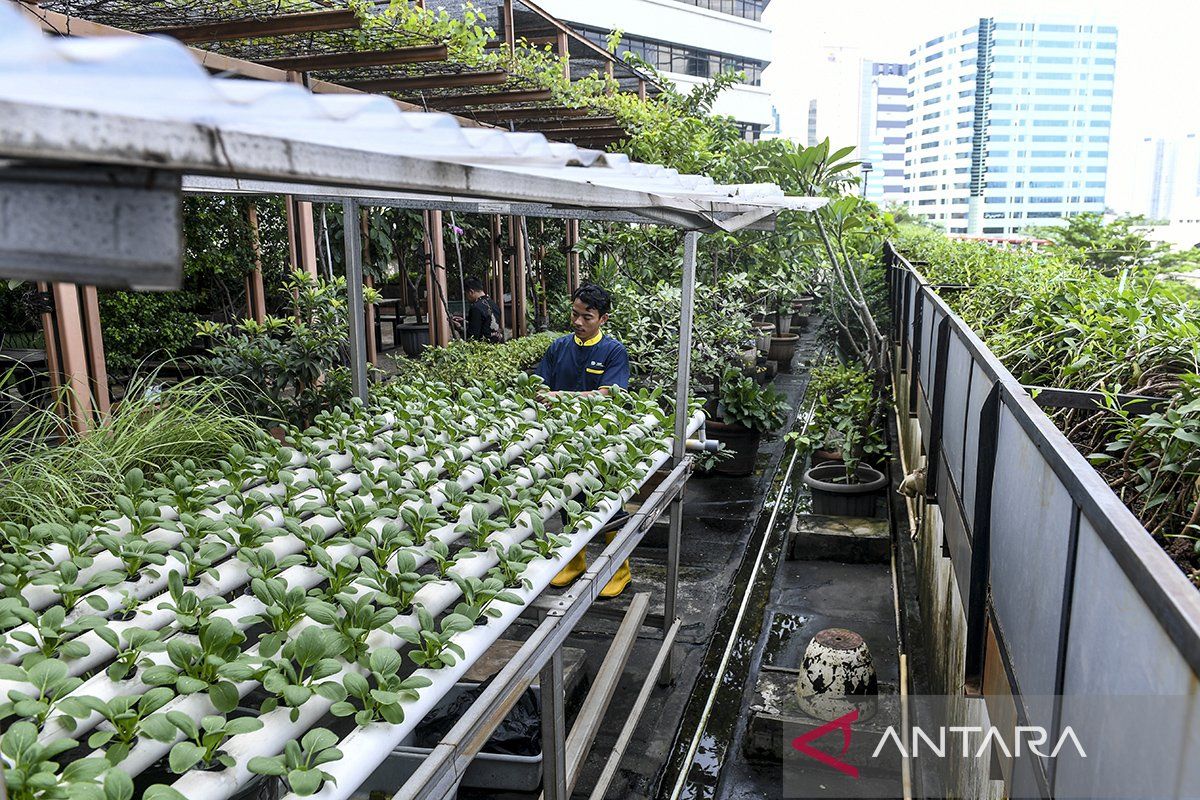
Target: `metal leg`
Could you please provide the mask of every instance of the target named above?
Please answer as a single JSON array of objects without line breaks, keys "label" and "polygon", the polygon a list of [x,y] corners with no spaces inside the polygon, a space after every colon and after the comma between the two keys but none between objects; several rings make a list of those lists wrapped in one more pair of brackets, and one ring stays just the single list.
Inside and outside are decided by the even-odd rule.
[{"label": "metal leg", "polygon": [[365,336],[365,315],[364,311],[361,233],[358,216],[358,205],[352,198],[343,202],[344,218],[345,266],[348,292],[350,340],[350,356],[353,391],[356,396],[365,402],[368,394],[367,373],[367,358]]},{"label": "metal leg", "polygon": [[562,648],[558,647],[540,672],[540,691],[543,768],[543,797],[547,800],[568,800],[566,752],[566,737]]},{"label": "metal leg", "polygon": [[[685,233],[682,284],[680,330],[675,411],[675,425],[673,449],[674,464],[678,465],[685,456],[692,335],[692,324],[694,303],[696,261],[699,233],[693,231]],[[682,526],[682,495],[670,507],[667,567],[664,607],[664,635],[675,621]],[[669,683],[673,676],[673,660],[668,653],[663,672],[659,678],[661,684]]]}]

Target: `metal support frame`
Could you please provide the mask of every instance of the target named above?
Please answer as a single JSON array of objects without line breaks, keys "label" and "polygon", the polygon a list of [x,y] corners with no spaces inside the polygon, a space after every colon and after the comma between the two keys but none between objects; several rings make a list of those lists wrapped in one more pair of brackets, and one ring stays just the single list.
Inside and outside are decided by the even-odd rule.
[{"label": "metal support frame", "polygon": [[365,403],[368,395],[367,364],[367,351],[365,339],[366,328],[363,293],[362,242],[358,203],[351,198],[343,202],[343,217],[345,252],[345,264],[349,309],[348,315],[350,324],[350,355],[353,394]]},{"label": "metal support frame", "polygon": [[[551,604],[544,619],[478,698],[426,758],[409,780],[395,795],[396,800],[443,797],[454,788],[468,766],[498,725],[569,635],[603,588],[682,489],[691,472],[691,460],[686,456],[647,498],[640,509],[629,517],[618,534],[580,578]],[[677,624],[667,633],[671,641],[678,628]]]},{"label": "metal support frame", "polygon": [[[696,266],[699,233],[693,231],[685,233],[684,242],[677,379],[675,406],[675,433],[673,447],[673,464],[681,464],[685,456],[687,415],[690,373]],[[683,516],[683,499],[682,494],[673,501],[670,508],[666,582],[664,606],[664,636],[676,618],[677,595]],[[673,679],[673,660],[669,652],[659,679],[664,686]]]},{"label": "metal support frame", "polygon": [[555,648],[549,660],[542,669],[540,675],[541,732],[543,760],[543,795],[546,800],[569,800],[568,771],[566,760],[565,693],[563,670],[563,647]]}]

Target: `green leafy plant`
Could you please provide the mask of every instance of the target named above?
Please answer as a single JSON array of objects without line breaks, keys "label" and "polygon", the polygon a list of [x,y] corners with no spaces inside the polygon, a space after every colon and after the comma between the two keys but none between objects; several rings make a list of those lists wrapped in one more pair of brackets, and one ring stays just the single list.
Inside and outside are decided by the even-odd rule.
[{"label": "green leafy plant", "polygon": [[200,719],[199,724],[191,717],[179,711],[169,711],[146,720],[142,726],[142,733],[161,742],[174,742],[182,733],[183,739],[175,743],[169,752],[168,765],[173,773],[182,774],[194,768],[206,769],[227,768],[235,765],[235,759],[221,749],[231,737],[255,732],[263,728],[263,724],[259,719],[251,717],[239,717],[230,719],[217,715],[206,715]]},{"label": "green leafy plant", "polygon": [[438,669],[455,664],[457,658],[465,658],[465,653],[461,647],[451,640],[454,635],[471,629],[474,625],[473,621],[459,614],[452,613],[444,617],[439,627],[429,612],[422,606],[417,605],[417,611],[419,628],[401,626],[396,629],[396,634],[415,647],[407,655],[418,666],[433,669]]},{"label": "green leafy plant", "polygon": [[334,703],[330,710],[334,716],[343,717],[353,716],[356,725],[363,726],[382,720],[394,725],[402,723],[405,719],[403,704],[418,699],[418,690],[433,685],[429,679],[418,675],[403,678],[399,673],[403,663],[400,653],[391,648],[379,648],[372,651],[368,661],[369,673],[366,677],[356,672],[348,672],[342,680],[347,699]]},{"label": "green leafy plant", "polygon": [[336,781],[330,774],[320,769],[321,765],[341,759],[343,754],[336,746],[338,740],[336,735],[324,728],[313,728],[304,735],[299,743],[293,740],[286,743],[283,754],[272,758],[259,756],[251,759],[246,766],[253,773],[284,778],[292,792],[300,796],[308,796],[316,793],[326,781]]},{"label": "green leafy plant", "polygon": [[316,693],[333,700],[340,700],[340,684],[335,681],[323,680],[341,671],[341,664],[336,657],[345,648],[340,635],[334,631],[315,626],[305,628],[298,636],[283,645],[279,658],[265,660],[257,675],[264,689],[272,695],[263,702],[260,711],[266,714],[281,704],[289,707],[292,721],[298,720],[299,708]]},{"label": "green leafy plant", "polygon": [[395,607],[402,613],[407,613],[417,592],[424,584],[434,580],[434,576],[417,573],[416,560],[412,553],[402,550],[395,557],[396,564],[394,568],[378,564],[369,557],[360,558],[360,567],[363,577],[363,585],[372,590],[380,603]]},{"label": "green leafy plant", "polygon": [[0,720],[13,716],[32,721],[41,727],[55,710],[63,712],[62,725],[69,730],[74,729],[74,720],[78,715],[71,715],[72,707],[63,708],[60,703],[83,682],[80,678],[71,676],[65,663],[55,659],[42,659],[29,666],[21,667],[0,663],[0,678],[25,683],[31,687],[32,693],[10,688],[7,701],[0,703]]},{"label": "green leafy plant", "polygon": [[786,421],[788,408],[786,397],[772,385],[760,386],[752,379],[731,373],[727,373],[721,384],[721,400],[725,421],[761,432],[769,432],[779,429]]},{"label": "green leafy plant", "polygon": [[238,693],[233,682],[247,680],[253,673],[240,647],[245,640],[245,635],[224,618],[214,617],[200,624],[195,643],[178,637],[167,641],[166,650],[170,663],[145,667],[142,672],[142,681],[150,686],[173,686],[178,694],[183,695],[206,692],[215,709],[223,713],[231,712],[237,705]]},{"label": "green leafy plant", "polygon": [[169,688],[159,687],[137,695],[119,695],[106,701],[99,698],[89,696],[71,697],[65,698],[59,706],[62,711],[76,718],[83,718],[92,713],[98,714],[107,725],[94,731],[87,739],[87,745],[92,748],[105,748],[104,756],[110,764],[115,765],[123,761],[140,735],[148,733],[145,726],[149,717],[169,702],[175,696]]}]

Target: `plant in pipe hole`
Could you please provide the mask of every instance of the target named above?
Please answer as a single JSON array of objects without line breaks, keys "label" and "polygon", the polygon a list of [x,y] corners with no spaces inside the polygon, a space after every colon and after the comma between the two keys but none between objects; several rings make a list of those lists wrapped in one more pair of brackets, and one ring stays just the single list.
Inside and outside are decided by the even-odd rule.
[{"label": "plant in pipe hole", "polygon": [[316,571],[323,577],[322,584],[309,590],[309,596],[330,600],[347,591],[353,592],[357,591],[353,584],[360,574],[359,565],[359,557],[348,554],[335,561],[326,549],[316,545],[309,553],[310,560],[315,562]]},{"label": "plant in pipe hole", "polygon": [[342,759],[342,752],[335,746],[338,740],[336,735],[324,728],[313,728],[305,734],[299,743],[293,740],[286,743],[282,755],[270,758],[261,756],[250,759],[246,767],[253,773],[284,778],[292,792],[300,796],[307,796],[317,793],[325,781],[337,782],[330,774],[320,769],[321,765]]},{"label": "plant in pipe hole", "polygon": [[174,557],[184,565],[183,580],[186,585],[195,585],[201,576],[213,572],[214,563],[222,559],[227,551],[226,546],[219,542],[206,542],[197,546],[193,543],[185,540],[180,542]]},{"label": "plant in pipe hole", "polygon": [[343,717],[353,716],[357,725],[364,726],[380,720],[393,724],[401,724],[405,719],[403,704],[418,699],[418,690],[432,685],[431,681],[423,676],[415,675],[403,678],[399,673],[404,661],[395,649],[383,647],[372,651],[367,662],[370,675],[364,676],[355,672],[348,672],[343,678],[342,684],[347,698],[334,703],[330,710],[334,716]]},{"label": "plant in pipe hole", "polygon": [[440,628],[429,612],[422,605],[416,605],[419,628],[400,626],[394,630],[398,636],[416,647],[408,652],[409,657],[417,666],[432,669],[437,669],[455,664],[457,658],[466,657],[462,648],[451,640],[455,634],[469,630],[474,627],[473,621],[460,614],[452,613],[443,618]]},{"label": "plant in pipe hole", "polygon": [[406,550],[401,550],[395,555],[396,563],[395,568],[390,568],[385,561],[382,565],[368,557],[359,558],[364,585],[375,592],[375,597],[381,604],[393,606],[402,613],[407,613],[417,591],[425,584],[434,580],[436,576],[418,573],[416,560],[413,554]]},{"label": "plant in pipe hole", "polygon": [[471,509],[469,521],[459,523],[455,528],[456,533],[467,535],[472,547],[478,550],[483,550],[487,548],[489,538],[493,533],[504,530],[509,526],[502,520],[492,519],[486,507],[480,504],[475,504]]},{"label": "plant in pipe hole", "polygon": [[377,564],[386,564],[401,548],[410,547],[414,544],[400,526],[394,522],[386,522],[381,527],[366,527],[356,535],[350,539],[350,543],[367,551],[367,555]]},{"label": "plant in pipe hole", "polygon": [[146,727],[152,715],[173,699],[174,693],[167,687],[158,687],[141,694],[116,696],[108,700],[90,696],[68,697],[60,703],[60,711],[80,720],[96,712],[107,726],[97,728],[87,739],[87,746],[96,749],[105,748],[104,756],[110,764],[117,765],[125,758],[140,735],[149,735]]},{"label": "plant in pipe hole", "polygon": [[436,508],[431,503],[423,503],[417,507],[407,506],[401,509],[400,516],[403,523],[408,526],[413,541],[417,544],[425,544],[430,533],[445,523]]},{"label": "plant in pipe hole", "polygon": [[427,549],[427,553],[434,564],[436,577],[443,580],[450,575],[450,571],[462,558],[468,558],[474,555],[474,551],[467,547],[461,548],[451,556],[448,545],[444,541],[434,540]]},{"label": "plant in pipe hole", "polygon": [[166,554],[170,552],[170,546],[165,542],[120,535],[103,534],[96,536],[96,541],[108,552],[121,561],[128,578],[136,579],[143,573],[153,578],[158,578],[159,572],[151,567],[163,566],[166,562]]},{"label": "plant in pipe hole", "polygon": [[525,548],[522,543],[515,543],[505,547],[499,543],[493,541],[492,548],[498,560],[498,564],[489,571],[489,575],[493,575],[501,580],[505,588],[529,588],[532,584],[522,576],[529,563],[538,556],[536,551]]},{"label": "plant in pipe hole", "polygon": [[172,611],[175,616],[173,626],[176,631],[189,634],[198,633],[200,628],[205,624],[216,610],[231,607],[220,594],[202,597],[186,589],[183,577],[178,573],[172,573],[168,578],[168,589],[169,599],[158,604],[158,609]]},{"label": "plant in pipe hole", "polygon": [[552,557],[555,551],[569,543],[569,539],[546,531],[544,521],[540,515],[535,514],[531,516],[530,524],[533,535],[528,540],[539,557],[548,559]]},{"label": "plant in pipe hole", "polygon": [[240,647],[247,637],[227,620],[214,616],[201,624],[195,642],[177,637],[167,640],[166,651],[170,663],[145,667],[142,671],[142,681],[150,686],[173,686],[178,694],[183,695],[206,692],[215,709],[226,714],[237,706],[238,694],[233,682],[245,680],[253,675],[253,669]]},{"label": "plant in pipe hole", "polygon": [[[23,589],[31,583],[46,566],[47,559],[41,544],[41,536],[31,533],[31,529],[21,524],[9,522],[0,522],[0,597],[19,598]],[[71,560],[87,558],[82,554],[71,554]]]},{"label": "plant in pipe hole", "polygon": [[181,733],[184,740],[175,743],[169,752],[168,765],[173,773],[182,774],[196,767],[207,770],[232,767],[237,762],[221,749],[230,737],[256,732],[265,726],[259,719],[251,717],[239,717],[230,719],[217,715],[206,715],[200,719],[199,724],[191,717],[179,711],[169,711],[164,714],[157,714],[143,722],[141,731],[144,735],[161,742],[169,743],[175,741]]},{"label": "plant in pipe hole", "polygon": [[290,719],[294,722],[298,719],[300,707],[316,693],[333,701],[340,700],[341,685],[335,681],[323,680],[341,671],[341,663],[337,658],[343,649],[340,633],[316,626],[303,629],[298,636],[283,645],[279,658],[266,658],[254,676],[262,683],[263,689],[274,696],[265,699],[260,708],[261,713],[268,713],[281,705],[290,708]]},{"label": "plant in pipe hole", "polygon": [[326,601],[314,600],[309,603],[307,613],[310,618],[319,623],[327,626],[340,637],[340,656],[349,662],[361,662],[368,652],[367,638],[374,630],[389,629],[388,625],[398,614],[397,608],[389,606],[378,607],[369,596],[354,598],[344,595],[335,598],[336,606]]},{"label": "plant in pipe hole", "polygon": [[[158,503],[175,509],[179,515],[198,513],[212,504],[220,492],[219,486],[196,484],[182,466],[178,470],[169,476],[163,473],[156,473],[155,478],[163,486],[154,491],[154,499]],[[193,468],[189,472],[195,473]]]},{"label": "plant in pipe hole", "polygon": [[26,540],[29,545],[38,540],[46,541],[61,545],[67,550],[68,559],[72,560],[89,556],[95,548],[95,530],[91,524],[81,521],[68,524],[46,523],[32,526],[29,531],[33,538]]},{"label": "plant in pipe hole", "polygon": [[273,632],[262,637],[260,641],[260,652],[269,657],[277,652],[287,638],[288,631],[301,619],[305,616],[308,597],[303,587],[291,587],[279,577],[270,579],[253,579],[250,584],[251,592],[264,606],[261,612],[242,618],[240,622],[251,625],[262,622],[268,623]]},{"label": "plant in pipe hole", "polygon": [[58,605],[45,610],[31,622],[34,631],[15,630],[9,634],[11,639],[34,649],[22,661],[28,667],[38,660],[58,658],[65,662],[84,657],[91,651],[87,644],[74,639],[78,634],[105,625],[104,620],[95,616],[86,616],[71,622],[66,621],[66,610],[64,606]]},{"label": "plant in pipe hole", "polygon": [[334,516],[343,527],[345,537],[352,538],[362,532],[366,525],[377,518],[387,516],[389,509],[375,505],[368,505],[361,496],[355,495],[339,501],[334,508]]},{"label": "plant in pipe hole", "polygon": [[[56,739],[43,745],[38,742],[38,728],[28,721],[18,721],[8,728],[0,739],[0,752],[5,762],[4,777],[8,800],[131,800],[134,788],[130,776],[118,769],[112,769],[110,764],[105,758],[86,758],[73,761],[60,772],[57,757],[79,745],[75,739],[65,737]],[[103,783],[95,782],[103,774]]]},{"label": "plant in pipe hole", "polygon": [[[339,530],[331,531],[326,530],[322,525],[315,523],[305,525],[295,518],[289,517],[284,519],[284,528],[303,543],[307,556],[306,561],[311,566],[315,566],[316,562],[312,557],[313,548],[331,546],[344,543],[345,539]],[[324,516],[324,510],[320,513]]]},{"label": "plant in pipe hole", "polygon": [[220,521],[197,513],[183,512],[179,514],[178,519],[164,523],[163,527],[181,534],[184,541],[197,548],[207,539],[211,536],[215,536],[226,527]]},{"label": "plant in pipe hole", "polygon": [[502,613],[491,605],[492,601],[518,604],[522,604],[521,598],[511,592],[505,590],[505,586],[499,578],[490,576],[482,579],[451,574],[451,578],[458,587],[462,595],[462,600],[455,606],[453,613],[460,614],[475,623],[483,617],[499,617]]},{"label": "plant in pipe hole", "polygon": [[88,714],[71,714],[71,707],[62,708],[61,703],[68,695],[82,684],[82,678],[70,676],[67,664],[56,659],[43,659],[26,666],[0,664],[0,679],[19,682],[28,684],[32,691],[28,692],[17,689],[9,689],[6,701],[0,703],[0,721],[13,716],[34,722],[40,728],[52,713],[57,710],[62,712],[62,726],[68,730],[74,730],[76,718]]},{"label": "plant in pipe hole", "polygon": [[150,652],[159,652],[165,649],[165,643],[161,641],[161,633],[156,630],[150,630],[133,627],[127,627],[121,630],[119,634],[108,627],[100,627],[95,630],[98,637],[112,648],[116,654],[113,662],[107,667],[106,672],[110,680],[116,682],[127,678],[140,667],[152,663],[143,656]]},{"label": "plant in pipe hole", "polygon": [[277,531],[266,528],[256,519],[243,520],[234,515],[225,515],[225,526],[215,534],[219,539],[235,549],[258,548],[268,543],[277,535]]},{"label": "plant in pipe hole", "polygon": [[[66,611],[73,610],[79,601],[97,588],[116,585],[124,581],[125,576],[115,570],[106,570],[81,578],[81,570],[91,566],[93,559],[89,556],[82,556],[75,559],[67,560],[40,574],[31,581],[31,585],[49,586],[58,597],[62,608]],[[104,602],[96,597],[88,598],[89,604],[96,608],[96,602],[102,605],[97,610],[107,610]]]},{"label": "plant in pipe hole", "polygon": [[16,649],[14,645],[9,642],[7,631],[24,623],[32,625],[36,624],[38,614],[25,605],[23,599],[19,597],[0,597],[0,652],[12,651]]}]

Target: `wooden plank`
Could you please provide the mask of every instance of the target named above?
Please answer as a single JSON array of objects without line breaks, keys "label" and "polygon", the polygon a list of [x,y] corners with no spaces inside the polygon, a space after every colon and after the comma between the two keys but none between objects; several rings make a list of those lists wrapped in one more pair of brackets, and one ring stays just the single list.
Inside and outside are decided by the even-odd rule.
[{"label": "wooden plank", "polygon": [[[533,48],[538,49],[549,46],[554,46],[556,40],[556,36],[532,36],[530,37],[521,37],[518,43]],[[489,40],[485,45],[485,49],[497,49],[507,47],[507,43],[503,40]]]},{"label": "wooden plank", "polygon": [[552,131],[571,131],[587,129],[615,127],[617,123],[616,117],[604,115],[593,117],[581,117],[568,120],[556,119],[523,121],[515,126],[520,130],[527,130],[541,132]]},{"label": "wooden plank", "polygon": [[362,26],[357,13],[350,9],[334,9],[336,10],[306,12],[280,15],[263,19],[249,19],[178,26],[169,26],[145,29],[139,32],[151,34],[164,34],[188,43],[226,41],[239,39],[277,36],[301,33],[356,29]]},{"label": "wooden plank", "polygon": [[549,138],[570,139],[606,140],[614,140],[629,137],[628,133],[623,127],[617,126],[586,128],[569,128],[565,127],[557,128],[549,127],[536,129]]},{"label": "wooden plank", "polygon": [[501,85],[507,82],[509,75],[506,71],[487,71],[405,77],[394,77],[345,82],[348,86],[368,92],[407,92],[412,90]]},{"label": "wooden plank", "polygon": [[426,105],[432,108],[467,108],[477,105],[498,105],[511,103],[538,102],[552,99],[552,92],[548,90],[515,90],[498,92],[462,94],[450,97],[429,98],[425,101]]},{"label": "wooden plank", "polygon": [[600,726],[638,638],[638,632],[645,619],[648,607],[649,593],[642,592],[634,595],[576,718],[568,736],[566,745],[567,779],[568,792],[573,791]]},{"label": "wooden plank", "polygon": [[434,45],[398,48],[370,51],[311,54],[263,59],[257,63],[283,70],[310,71],[380,66],[443,61],[448,58],[448,48],[443,44]]},{"label": "wooden plank", "polygon": [[585,118],[595,113],[593,109],[556,106],[513,109],[481,110],[471,112],[473,118],[481,121],[492,122],[502,122],[526,120],[557,120],[563,118]]}]

